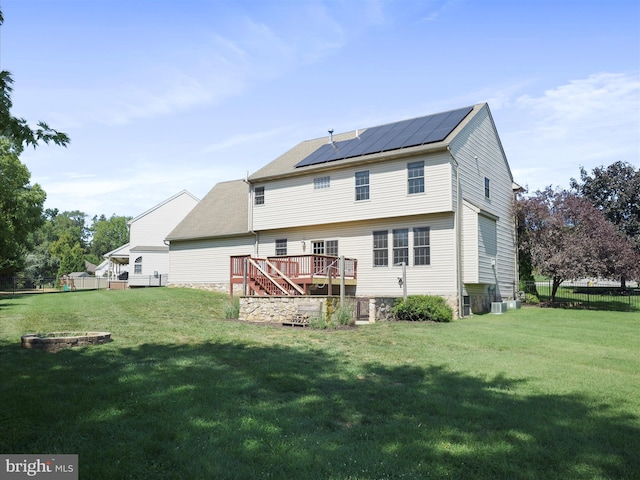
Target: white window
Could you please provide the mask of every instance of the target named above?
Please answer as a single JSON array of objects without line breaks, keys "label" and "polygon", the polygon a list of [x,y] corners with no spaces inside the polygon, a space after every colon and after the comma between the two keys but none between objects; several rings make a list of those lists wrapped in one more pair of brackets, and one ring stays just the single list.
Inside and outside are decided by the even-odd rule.
[{"label": "white window", "polygon": [[367,200],[370,198],[369,187],[370,186],[369,179],[369,170],[365,171],[355,172],[355,201]]},{"label": "white window", "polygon": [[430,265],[430,229],[427,227],[415,227],[413,230],[413,235],[414,265]]},{"label": "white window", "polygon": [[322,176],[324,177],[320,177],[314,178],[314,189],[325,189],[330,187],[330,176]]},{"label": "white window", "polygon": [[388,266],[388,233],[385,229],[385,231],[373,231],[373,266],[375,267]]},{"label": "white window", "polygon": [[276,256],[286,256],[287,254],[287,239],[276,239],[275,244],[275,252]]},{"label": "white window", "polygon": [[265,202],[265,187],[261,186],[263,187],[255,187],[255,196],[254,201],[255,205],[263,205]]},{"label": "white window", "polygon": [[134,264],[134,274],[142,274],[142,256],[140,256],[136,258]]},{"label": "white window", "polygon": [[326,250],[326,254],[332,256],[338,256],[338,240],[327,240],[325,243]]},{"label": "white window", "polygon": [[489,199],[490,197],[490,179],[486,177],[484,179],[484,190],[485,198]]},{"label": "white window", "polygon": [[402,263],[408,266],[409,248],[409,229],[393,229],[393,264],[398,265]]},{"label": "white window", "polygon": [[408,177],[408,194],[423,193],[425,190],[424,165],[423,160],[418,162],[412,162],[407,165]]}]

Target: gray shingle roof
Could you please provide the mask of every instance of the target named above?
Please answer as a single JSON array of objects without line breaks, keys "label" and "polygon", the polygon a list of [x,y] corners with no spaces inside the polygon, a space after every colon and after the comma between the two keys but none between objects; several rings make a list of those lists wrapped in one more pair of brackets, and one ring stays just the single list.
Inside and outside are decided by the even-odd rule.
[{"label": "gray shingle roof", "polygon": [[200,239],[224,236],[240,235],[248,233],[248,185],[243,179],[217,183],[192,210],[167,236],[167,240],[172,241],[190,239]]}]

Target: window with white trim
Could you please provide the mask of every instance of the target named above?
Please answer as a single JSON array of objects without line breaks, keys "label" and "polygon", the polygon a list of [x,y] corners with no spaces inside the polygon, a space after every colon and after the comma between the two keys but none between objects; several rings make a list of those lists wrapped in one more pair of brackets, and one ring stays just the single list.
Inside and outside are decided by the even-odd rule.
[{"label": "window with white trim", "polygon": [[424,193],[425,189],[424,166],[424,161],[417,162],[408,163],[407,167],[408,179],[408,194]]},{"label": "window with white trim", "polygon": [[388,266],[388,230],[382,231],[373,231],[373,266],[376,267]]},{"label": "window with white trim", "polygon": [[370,198],[369,187],[370,186],[369,179],[369,170],[363,171],[355,172],[355,200],[358,201],[367,200]]},{"label": "window with white trim", "polygon": [[314,178],[314,189],[325,189],[330,187],[330,176],[324,176],[322,177],[318,177]]},{"label": "window with white trim", "polygon": [[393,229],[393,265],[398,265],[402,263],[408,266],[409,254],[409,229]]},{"label": "window with white trim", "polygon": [[414,257],[413,259],[414,265],[430,265],[430,231],[429,227],[413,227],[413,253]]},{"label": "window with white trim", "polygon": [[484,180],[484,192],[485,198],[489,199],[490,197],[490,179],[487,177],[485,177]]},{"label": "window with white trim", "polygon": [[276,239],[275,242],[275,252],[276,256],[286,256],[287,254],[287,239]]},{"label": "window with white trim", "polygon": [[338,240],[326,240],[325,245],[326,255],[334,256],[338,257]]},{"label": "window with white trim", "polygon": [[134,264],[134,274],[142,274],[142,256],[140,256],[136,258]]},{"label": "window with white trim", "polygon": [[322,255],[326,254],[325,253],[325,244],[323,240],[319,240],[321,241],[313,241],[312,244],[312,250],[313,254]]},{"label": "window with white trim", "polygon": [[263,205],[265,202],[265,188],[266,187],[263,186],[259,187],[255,187],[254,196],[254,201],[255,205]]}]

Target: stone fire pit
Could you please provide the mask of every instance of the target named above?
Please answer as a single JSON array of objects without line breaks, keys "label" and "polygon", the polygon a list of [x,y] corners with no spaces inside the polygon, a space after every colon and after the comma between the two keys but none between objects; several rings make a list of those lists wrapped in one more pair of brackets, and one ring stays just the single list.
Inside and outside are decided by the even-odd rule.
[{"label": "stone fire pit", "polygon": [[36,349],[54,352],[62,349],[83,346],[88,346],[104,344],[111,341],[111,332],[53,332],[44,334],[26,334],[21,337],[22,348],[29,349]]}]

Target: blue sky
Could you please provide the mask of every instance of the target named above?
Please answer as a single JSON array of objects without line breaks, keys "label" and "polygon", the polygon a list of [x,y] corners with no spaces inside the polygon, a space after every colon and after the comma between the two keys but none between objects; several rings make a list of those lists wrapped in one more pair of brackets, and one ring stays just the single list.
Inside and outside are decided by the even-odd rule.
[{"label": "blue sky", "polygon": [[5,22],[0,31],[0,67],[13,73],[14,82],[14,114],[35,122],[41,119],[72,137],[69,147],[44,146],[25,152],[21,158],[47,193],[46,208],[135,216],[185,188],[201,199],[217,182],[246,177],[301,141],[326,135],[329,127],[340,133],[488,101],[516,182],[535,190],[550,184],[567,188],[570,177],[579,177],[580,166],[590,169],[622,160],[640,167],[640,1],[603,0],[295,1],[127,0],[2,0]]}]

